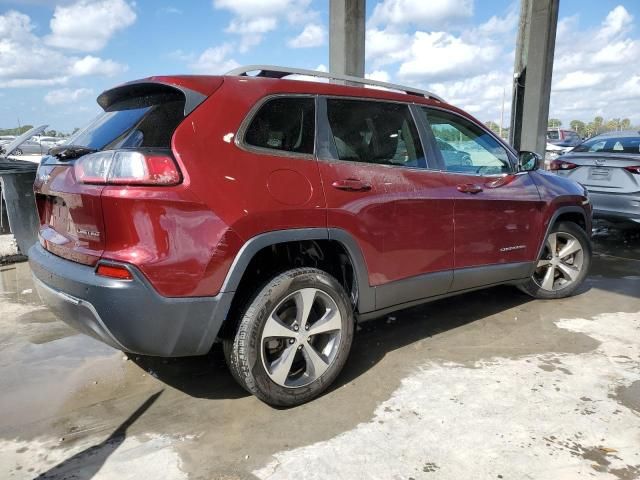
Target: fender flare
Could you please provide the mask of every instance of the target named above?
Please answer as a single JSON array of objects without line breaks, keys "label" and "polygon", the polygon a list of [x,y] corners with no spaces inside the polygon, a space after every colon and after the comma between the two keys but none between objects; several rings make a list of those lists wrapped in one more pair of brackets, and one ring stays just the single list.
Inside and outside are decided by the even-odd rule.
[{"label": "fender flare", "polygon": [[334,228],[327,228],[315,227],[272,231],[264,233],[251,238],[245,243],[237,254],[226,276],[221,288],[220,293],[234,293],[237,289],[242,278],[250,262],[259,251],[266,247],[282,243],[309,240],[334,240],[341,244],[349,256],[355,272],[357,295],[357,307],[360,314],[375,310],[375,288],[369,285],[368,276],[368,270],[361,250],[355,238],[345,230]]}]

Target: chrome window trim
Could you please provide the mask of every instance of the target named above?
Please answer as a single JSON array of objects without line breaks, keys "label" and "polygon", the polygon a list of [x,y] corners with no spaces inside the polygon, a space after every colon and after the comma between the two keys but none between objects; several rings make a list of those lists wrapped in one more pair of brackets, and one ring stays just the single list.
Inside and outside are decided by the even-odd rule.
[{"label": "chrome window trim", "polygon": [[[267,95],[256,102],[246,115],[239,127],[234,138],[234,142],[237,148],[250,153],[254,153],[264,155],[285,157],[309,160],[315,160],[316,156],[316,150],[318,126],[317,124],[318,94],[296,93],[277,93]],[[249,126],[261,108],[270,101],[279,98],[309,98],[314,100],[314,131],[313,152],[309,154],[255,146],[245,142],[245,135]]]}]

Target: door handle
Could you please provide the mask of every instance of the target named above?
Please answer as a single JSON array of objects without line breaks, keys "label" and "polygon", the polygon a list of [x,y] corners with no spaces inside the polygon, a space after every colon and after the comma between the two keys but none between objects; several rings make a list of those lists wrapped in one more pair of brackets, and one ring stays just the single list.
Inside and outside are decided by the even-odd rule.
[{"label": "door handle", "polygon": [[351,191],[368,191],[372,189],[370,184],[357,179],[348,178],[350,179],[337,180],[332,183],[332,187],[340,190]]},{"label": "door handle", "polygon": [[456,187],[459,192],[465,193],[469,193],[474,194],[479,193],[483,191],[483,189],[481,186],[474,184],[460,184]]}]

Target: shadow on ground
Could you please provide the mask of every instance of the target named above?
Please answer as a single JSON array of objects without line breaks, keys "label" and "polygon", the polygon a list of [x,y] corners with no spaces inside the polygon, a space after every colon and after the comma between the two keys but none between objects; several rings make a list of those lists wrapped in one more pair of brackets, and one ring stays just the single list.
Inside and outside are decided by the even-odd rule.
[{"label": "shadow on ground", "polygon": [[[531,298],[511,286],[502,286],[441,300],[402,311],[363,323],[356,332],[350,357],[342,373],[334,383],[330,391],[350,382],[372,368],[390,352],[416,342],[462,326],[529,302]],[[232,377],[226,366],[221,345],[216,343],[208,356],[167,359],[133,355],[129,358],[147,372],[168,385],[194,397],[212,399],[245,397],[249,395]],[[389,319],[402,318],[401,323]]]},{"label": "shadow on ground", "polygon": [[106,461],[120,446],[126,438],[128,428],[142,416],[156,401],[163,391],[162,390],[151,396],[102,442],[92,446],[80,452],[65,460],[38,476],[35,480],[52,480],[59,479],[90,480],[99,471]]}]

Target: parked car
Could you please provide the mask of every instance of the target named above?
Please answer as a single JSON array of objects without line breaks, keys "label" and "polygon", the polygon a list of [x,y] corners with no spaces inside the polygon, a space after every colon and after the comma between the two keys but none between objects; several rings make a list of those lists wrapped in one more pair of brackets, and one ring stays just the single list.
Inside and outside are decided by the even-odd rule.
[{"label": "parked car", "polygon": [[582,142],[582,138],[575,132],[571,130],[565,130],[558,128],[547,128],[547,142],[561,147],[574,147]]},{"label": "parked car", "polygon": [[13,153],[15,155],[43,155],[48,149],[43,147],[41,144],[33,140],[27,140],[14,150]]},{"label": "parked car", "polygon": [[577,181],[586,186],[591,194],[595,216],[612,221],[632,221],[640,223],[640,131],[623,131],[603,134],[591,138],[550,164],[550,168],[559,175]]},{"label": "parked car", "polygon": [[470,166],[472,165],[471,156],[467,153],[457,149],[450,144],[436,137],[436,143],[439,150],[447,167],[448,168]]},{"label": "parked car", "polygon": [[32,142],[24,149],[28,151],[33,149],[33,142],[32,138],[42,132],[49,125],[40,125],[40,126],[32,128],[17,137],[8,136],[6,140],[0,141],[0,156],[19,155],[23,154],[22,146],[28,142]]},{"label": "parked car", "polygon": [[[30,250],[29,258],[40,296],[66,323],[124,352],[167,357],[207,354],[216,339],[221,340],[232,376],[246,389],[271,405],[292,406],[315,398],[334,381],[348,358],[356,323],[425,302],[499,284],[515,284],[534,298],[561,298],[574,294],[585,278],[590,262],[591,205],[585,189],[576,182],[537,169],[540,158],[531,152],[516,153],[476,119],[431,93],[387,83],[295,69],[254,66],[235,70],[224,76],[174,76],[146,78],[107,90],[97,98],[105,113],[42,160],[34,187],[40,220],[39,243]],[[327,83],[287,80],[294,73],[395,89],[391,91]],[[435,137],[456,139],[456,148],[470,159],[450,169],[445,148]]]}]

